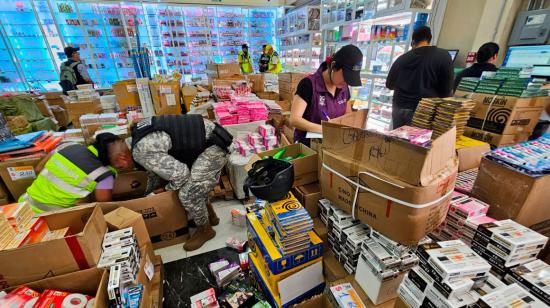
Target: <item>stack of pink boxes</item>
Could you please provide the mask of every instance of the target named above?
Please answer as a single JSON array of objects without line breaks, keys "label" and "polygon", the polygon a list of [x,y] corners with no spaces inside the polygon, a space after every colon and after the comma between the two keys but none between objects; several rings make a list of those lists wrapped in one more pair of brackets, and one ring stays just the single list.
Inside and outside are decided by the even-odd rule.
[{"label": "stack of pink boxes", "polygon": [[278,139],[275,133],[275,128],[270,125],[260,125],[258,129],[258,133],[254,132],[247,135],[246,139],[238,139],[234,141],[236,149],[242,156],[247,156],[254,153],[258,153],[276,148],[278,145]]},{"label": "stack of pink boxes", "polygon": [[222,125],[229,125],[240,124],[258,121],[264,121],[268,119],[268,110],[264,103],[259,101],[239,101],[235,102],[223,102],[215,105],[214,110],[218,122]]}]

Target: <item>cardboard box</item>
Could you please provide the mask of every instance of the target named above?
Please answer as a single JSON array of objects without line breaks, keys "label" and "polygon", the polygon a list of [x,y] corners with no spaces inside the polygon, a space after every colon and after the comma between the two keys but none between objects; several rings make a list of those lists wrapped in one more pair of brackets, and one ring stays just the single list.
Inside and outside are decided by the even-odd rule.
[{"label": "cardboard box", "polygon": [[511,219],[546,236],[550,236],[550,211],[543,205],[547,204],[550,199],[550,175],[539,177],[532,177],[487,159],[483,157],[479,170],[477,178],[472,191],[472,196],[485,202],[490,205],[487,215],[498,220]]},{"label": "cardboard box", "polygon": [[294,308],[333,308],[332,304],[325,293],[324,293],[312,297],[312,298],[307,299],[291,307]]},{"label": "cardboard box", "polygon": [[327,226],[319,219],[321,218],[314,218],[313,221],[313,230],[322,241],[323,243],[323,249],[325,252],[329,251],[328,242],[328,233]]},{"label": "cardboard box", "polygon": [[[107,291],[107,286],[109,275],[106,270],[96,268],[88,269],[54,277],[51,277],[24,284],[28,287],[38,292],[42,292],[46,290],[56,290],[74,293],[78,293],[95,297],[95,304],[92,306],[85,306],[92,308],[108,308],[109,306]],[[13,290],[15,288],[10,288],[9,291]]]},{"label": "cardboard box", "polygon": [[53,115],[51,111],[50,110],[49,104],[47,100],[36,100],[35,103],[43,116],[46,117],[52,117]]},{"label": "cardboard box", "polygon": [[114,202],[107,202],[97,203],[106,214],[120,207],[124,207],[136,212],[142,214],[144,220],[154,249],[157,249],[181,243],[187,239],[189,231],[187,217],[185,210],[179,200],[177,191],[160,193],[156,195],[126,201]]},{"label": "cardboard box", "polygon": [[232,76],[236,74],[240,74],[240,68],[239,63],[235,62],[233,63],[226,63],[222,64],[212,63],[207,63],[206,66],[206,72],[208,76],[208,77],[215,78],[221,78],[228,77]]},{"label": "cardboard box", "polygon": [[59,125],[59,126],[64,127],[68,127],[69,123],[70,125],[70,120],[68,112],[63,108],[63,107],[54,105],[50,107],[53,114]]},{"label": "cardboard box", "polygon": [[395,303],[394,308],[411,308],[399,297],[398,296],[395,300]]},{"label": "cardboard box", "polygon": [[[256,213],[249,213],[247,216],[247,229],[249,238],[248,242],[252,251],[261,254],[267,267],[266,267],[271,273],[276,275],[314,260],[322,257],[323,251],[322,243],[319,237],[313,232],[309,232],[311,242],[311,246],[307,250],[297,253],[284,255],[280,253],[273,239],[268,235],[259,219],[256,215]],[[262,216],[266,214],[263,209],[259,212]]]},{"label": "cardboard box", "polygon": [[68,113],[70,120],[75,128],[80,128],[81,126],[79,120],[82,115],[89,114],[98,114],[102,112],[101,104],[99,99],[93,99],[95,100],[84,102],[70,103],[66,104],[66,109]]},{"label": "cardboard box", "polygon": [[295,94],[298,84],[298,82],[286,82],[280,81],[279,84],[279,91],[280,93],[285,92],[291,94]]},{"label": "cardboard box", "polygon": [[[354,214],[355,218],[370,226],[391,239],[405,245],[414,245],[444,221],[456,178],[458,165],[458,161],[455,159],[452,166],[433,176],[433,181],[422,186],[415,186],[367,169],[361,163],[337,154],[323,150],[323,164],[320,176],[322,196],[328,199],[338,207],[349,213]],[[356,196],[358,186],[359,190]]]},{"label": "cardboard box", "polygon": [[59,107],[65,108],[65,103],[61,95],[63,95],[63,93],[61,92],[47,92],[43,93],[45,98],[50,106],[61,106]]},{"label": "cardboard box", "polygon": [[68,227],[73,235],[66,238],[37,243],[15,249],[0,251],[0,289],[81,270],[96,266],[102,252],[102,245],[103,237],[108,227],[100,208],[87,206],[89,207],[77,207],[46,214],[42,216],[51,231]]},{"label": "cardboard box", "polygon": [[278,75],[278,79],[279,83],[282,82],[293,83],[297,83],[302,79],[307,76],[307,74],[301,73],[286,72],[284,73],[279,73]]},{"label": "cardboard box", "polygon": [[318,202],[321,198],[320,184],[317,182],[312,183],[295,187],[293,190],[294,195],[298,200],[306,209],[312,218],[318,217]]},{"label": "cardboard box", "polygon": [[279,93],[275,92],[255,92],[258,97],[258,98],[263,99],[278,101],[279,101]]},{"label": "cardboard box", "polygon": [[173,114],[175,115],[182,114],[181,105],[181,100],[180,81],[171,81],[159,83],[151,81],[149,84],[152,97],[154,108],[156,115],[168,115]]},{"label": "cardboard box", "polygon": [[142,215],[139,213],[131,210],[124,207],[120,207],[110,212],[105,215],[105,220],[110,230],[118,230],[123,229],[128,227],[132,227],[133,231],[137,238],[139,246],[142,247],[146,245],[147,243],[151,243],[149,234]]},{"label": "cardboard box", "polygon": [[390,137],[380,133],[363,129],[367,114],[365,110],[350,113],[322,124],[323,130],[323,150],[344,158],[371,172],[378,172],[386,176],[414,185],[430,185],[442,171],[454,167],[456,154],[455,150],[456,132],[455,128],[448,131],[433,141],[430,149],[418,146],[397,138]]},{"label": "cardboard box", "polygon": [[285,112],[290,112],[291,110],[291,100],[280,100],[276,102],[281,108],[282,111]]},{"label": "cardboard box", "polygon": [[[257,94],[265,91],[265,78],[264,74],[259,73],[261,74],[249,74],[247,75],[248,79],[252,84],[252,92]],[[262,98],[259,96],[258,96],[258,97]]]},{"label": "cardboard box", "polygon": [[520,133],[532,132],[538,121],[543,108],[548,100],[548,97],[544,98],[540,97],[528,97],[522,98],[518,97],[475,93],[469,93],[459,92],[459,95],[467,96],[474,100],[477,104],[472,113],[467,125],[471,127],[497,134],[506,135]]},{"label": "cardboard box", "polygon": [[497,134],[470,127],[466,127],[465,130],[464,135],[471,138],[485,142],[486,142],[495,147],[501,147],[516,144],[520,142],[527,141],[532,132],[519,133],[506,135]]},{"label": "cardboard box", "polygon": [[358,261],[357,270],[355,275],[355,279],[363,291],[365,291],[369,298],[374,304],[378,305],[395,299],[398,295],[397,291],[402,281],[406,274],[406,272],[402,272],[391,279],[383,281],[378,278],[373,272],[372,268],[366,262],[361,256]]},{"label": "cardboard box", "polygon": [[290,162],[294,165],[294,180],[293,187],[313,183],[318,181],[318,167],[317,160],[318,158],[317,153],[308,147],[302,144],[292,144],[292,145],[263,152],[252,155],[246,167],[246,170],[250,170],[254,162],[266,156],[272,156],[282,149],[286,149],[285,153],[282,157],[295,156],[301,153],[307,156],[301,158],[295,159]]},{"label": "cardboard box", "polygon": [[143,197],[145,193],[147,186],[148,177],[146,171],[130,171],[128,172],[123,172],[119,173],[114,182],[113,193],[113,200],[126,200],[138,198]]},{"label": "cardboard box", "polygon": [[164,267],[163,262],[161,256],[156,255],[154,263],[155,269],[153,279],[151,285],[151,308],[163,308],[163,295],[164,273]]},{"label": "cardboard box", "polygon": [[490,145],[487,143],[473,139],[463,136],[461,136],[455,143],[456,150],[459,162],[458,172],[459,172],[475,168],[478,168],[483,154],[490,151]]},{"label": "cardboard box", "polygon": [[14,200],[18,200],[19,197],[26,192],[27,188],[32,184],[37,175],[35,168],[37,166],[44,156],[39,157],[33,157],[11,160],[0,162],[0,176]]},{"label": "cardboard box", "polygon": [[283,133],[289,141],[290,143],[294,143],[294,128],[291,128],[285,124],[283,127]]},{"label": "cardboard box", "polygon": [[127,107],[134,107],[141,106],[141,102],[139,96],[137,85],[135,79],[128,80],[123,80],[115,82],[112,86],[114,94],[116,98],[121,111],[126,113]]},{"label": "cardboard box", "polygon": [[292,101],[294,96],[295,92],[293,92],[279,91],[279,99],[282,100],[288,101]]},{"label": "cardboard box", "polygon": [[292,144],[284,134],[281,134],[280,141],[280,147],[284,147],[288,146]]},{"label": "cardboard box", "polygon": [[343,279],[348,276],[348,274],[344,267],[336,258],[334,254],[331,250],[327,250],[323,256],[323,264],[324,274],[327,282],[331,282]]}]

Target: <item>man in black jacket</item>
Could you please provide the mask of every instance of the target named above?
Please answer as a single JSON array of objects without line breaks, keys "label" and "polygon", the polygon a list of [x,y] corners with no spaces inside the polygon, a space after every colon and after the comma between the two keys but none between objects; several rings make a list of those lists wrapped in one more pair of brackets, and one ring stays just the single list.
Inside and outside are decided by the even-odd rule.
[{"label": "man in black jacket", "polygon": [[453,87],[453,67],[452,60],[448,52],[435,46],[429,46],[432,38],[430,27],[423,26],[414,30],[411,43],[412,49],[397,59],[392,66],[389,72],[386,82],[386,87],[394,91],[392,108],[392,120],[394,129],[406,125],[410,125],[415,110],[421,98],[447,97],[452,95]]},{"label": "man in black jacket", "polygon": [[476,57],[477,62],[470,67],[465,69],[458,74],[455,79],[454,88],[455,92],[462,78],[467,77],[480,77],[484,71],[497,71],[497,68],[494,64],[498,57],[499,45],[493,42],[489,42],[484,44],[478,49]]}]

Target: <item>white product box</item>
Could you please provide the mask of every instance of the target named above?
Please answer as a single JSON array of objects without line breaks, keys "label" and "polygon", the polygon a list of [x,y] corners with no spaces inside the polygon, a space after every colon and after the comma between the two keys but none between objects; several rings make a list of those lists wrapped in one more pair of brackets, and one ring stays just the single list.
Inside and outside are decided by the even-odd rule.
[{"label": "white product box", "polygon": [[516,282],[528,290],[539,299],[550,306],[550,265],[540,260],[536,260],[513,268],[506,277],[510,282]]},{"label": "white product box", "polygon": [[371,301],[376,305],[386,302],[397,297],[397,291],[406,273],[397,273],[390,279],[381,280],[379,276],[374,273],[372,267],[368,265],[366,260],[364,258],[360,258],[356,270],[355,279],[368,296]]},{"label": "white product box", "polygon": [[474,288],[473,290],[481,296],[491,293],[497,290],[502,287],[505,287],[506,285],[503,281],[491,273],[488,273],[487,281],[479,286],[475,287]]},{"label": "white product box", "polygon": [[511,255],[521,254],[523,252],[530,252],[537,249],[542,250],[547,242],[548,238],[512,220],[508,219],[485,224],[479,225],[475,235],[474,240],[483,246],[487,247],[491,245],[501,250],[504,254]]},{"label": "white product box", "polygon": [[425,297],[423,293],[418,296],[412,294],[407,285],[405,285],[405,279],[402,284],[399,286],[398,291],[399,297],[411,308],[420,308],[422,305],[424,298]]},{"label": "white product box", "polygon": [[479,298],[479,296],[476,292],[472,291],[463,294],[459,296],[454,296],[448,299],[446,298],[434,288],[428,288],[426,291],[426,296],[425,301],[432,303],[427,305],[440,308],[458,308],[467,307],[475,303]]},{"label": "white product box", "polygon": [[127,227],[129,228],[126,228],[110,232],[105,233],[104,240],[109,240],[115,238],[119,238],[133,234],[133,228],[131,227]]},{"label": "white product box", "polygon": [[362,249],[368,251],[374,258],[374,259],[382,270],[393,269],[398,268],[401,264],[401,260],[395,257],[391,254],[381,245],[377,242],[371,239],[364,241],[362,245]]},{"label": "white product box", "polygon": [[120,265],[115,265],[110,268],[108,285],[107,289],[110,302],[116,305],[123,305],[122,299],[121,280],[121,269]]},{"label": "white product box", "polygon": [[478,304],[482,307],[499,308],[505,307],[522,308],[538,308],[549,307],[546,305],[517,284],[512,284],[481,297]]}]

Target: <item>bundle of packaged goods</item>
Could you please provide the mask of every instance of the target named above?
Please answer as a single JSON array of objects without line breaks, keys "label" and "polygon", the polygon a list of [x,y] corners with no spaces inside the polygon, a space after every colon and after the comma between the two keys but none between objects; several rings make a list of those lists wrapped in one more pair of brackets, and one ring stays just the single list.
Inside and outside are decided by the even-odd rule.
[{"label": "bundle of packaged goods", "polygon": [[431,145],[432,130],[428,129],[419,128],[405,125],[393,130],[389,131],[387,134],[394,137],[405,140],[413,144],[429,148]]},{"label": "bundle of packaged goods", "polygon": [[[322,272],[322,259],[323,247],[322,242],[316,234],[312,231],[313,225],[311,218],[292,193],[288,193],[286,199],[266,204],[265,209],[247,214],[247,228],[250,246],[253,250],[249,254],[249,264],[254,278],[272,305],[278,307],[287,307],[298,302],[311,295],[321,293],[324,288],[324,280]],[[309,279],[302,279],[305,275]]]},{"label": "bundle of packaged goods", "polygon": [[264,151],[271,150],[278,147],[279,141],[276,135],[276,132],[274,127],[270,125],[260,125],[258,128],[258,132],[254,132],[248,133],[246,139],[236,139],[234,143],[236,150],[243,156],[248,156],[254,153],[259,153]]},{"label": "bundle of packaged goods", "polygon": [[476,168],[477,169],[472,169],[461,172],[458,173],[455,188],[456,191],[467,195],[471,194],[478,173],[478,169]]},{"label": "bundle of packaged goods", "polygon": [[141,254],[137,239],[132,227],[126,228],[106,233],[104,237],[102,246],[103,252],[99,261],[97,267],[109,270],[108,297],[111,305],[115,307],[138,307],[142,296],[143,286],[136,282],[138,273],[140,269],[140,262]]},{"label": "bundle of packaged goods", "polygon": [[214,111],[217,122],[223,125],[232,125],[260,121],[264,121],[268,119],[268,110],[264,103],[260,101],[236,101],[232,102],[225,102],[214,104]]},{"label": "bundle of packaged goods", "polygon": [[128,120],[128,124],[131,125],[140,121],[140,120],[145,118],[145,114],[143,112],[142,107],[129,106],[127,109],[126,114],[126,119]]},{"label": "bundle of packaged goods", "polygon": [[45,290],[44,292],[40,293],[32,289],[25,286],[20,286],[8,293],[0,292],[0,307],[7,307],[41,308],[60,307],[93,307],[95,303],[94,297],[78,293],[74,293],[57,290]]},{"label": "bundle of packaged goods", "polygon": [[214,82],[213,89],[212,91],[217,101],[226,101],[231,99],[231,97],[238,96],[248,96],[251,92],[251,88],[249,84],[246,80],[220,80]]},{"label": "bundle of packaged goods", "polygon": [[208,267],[211,273],[215,278],[218,287],[223,287],[230,283],[230,282],[240,274],[240,265],[236,263],[232,263],[225,259],[220,260],[209,264]]},{"label": "bundle of packaged goods", "polygon": [[433,138],[436,138],[454,126],[457,128],[457,139],[462,135],[471,112],[475,106],[475,102],[469,99],[454,97],[448,97],[450,98],[436,99],[422,99],[413,116],[413,125],[425,129],[431,129],[434,131]]},{"label": "bundle of packaged goods", "polygon": [[488,260],[492,267],[492,270],[498,277],[503,278],[509,272],[512,267],[534,261],[547,242],[548,238],[530,229],[519,224],[512,220],[501,220],[479,225],[476,231],[472,244],[472,249]]},{"label": "bundle of packaged goods", "polygon": [[367,308],[364,304],[360,299],[357,293],[351,284],[352,283],[344,283],[329,287],[328,298],[333,307],[346,307]]},{"label": "bundle of packaged goods", "polygon": [[438,241],[445,241],[459,239],[463,240],[466,244],[471,245],[478,226],[482,224],[493,222],[496,220],[486,216],[489,206],[483,202],[458,192],[454,192],[451,201],[448,213],[444,222],[433,232],[430,235]]},{"label": "bundle of packaged goods", "polygon": [[67,91],[68,96],[64,97],[68,99],[64,102],[67,103],[82,102],[91,101],[97,99],[101,98],[100,97],[99,93],[94,89],[92,84],[83,84],[76,87],[79,89],[75,90]]},{"label": "bundle of packaged goods", "polygon": [[93,142],[98,134],[107,132],[112,133],[121,137],[121,138],[125,138],[129,136],[129,128],[127,120],[123,118],[120,118],[118,113],[105,113],[101,114],[86,114],[81,116],[79,120],[82,129],[83,135],[87,143]]},{"label": "bundle of packaged goods", "polygon": [[501,308],[499,307],[522,307],[539,308],[548,307],[548,305],[544,303],[537,298],[528,293],[529,292],[515,283],[510,285],[502,287],[492,292],[481,297],[477,303],[477,307]]},{"label": "bundle of packaged goods", "polygon": [[469,247],[460,240],[453,240],[419,245],[417,251],[420,261],[420,266],[413,268],[405,278],[399,288],[399,296],[410,307],[418,308],[422,306],[433,307],[464,307],[476,303],[480,296],[473,289],[482,286],[487,279],[491,267],[487,261],[478,255]]},{"label": "bundle of packaged goods", "polygon": [[0,207],[0,250],[6,250],[18,248],[27,245],[65,237],[69,235],[69,228],[64,228],[56,230],[50,230],[43,218],[39,217],[34,217],[34,213],[30,207],[26,202],[5,205]]},{"label": "bundle of packaged goods", "polygon": [[509,284],[517,283],[541,301],[550,306],[550,284],[549,280],[550,272],[550,265],[540,260],[536,260],[529,262],[511,269],[511,270],[504,278]]}]

